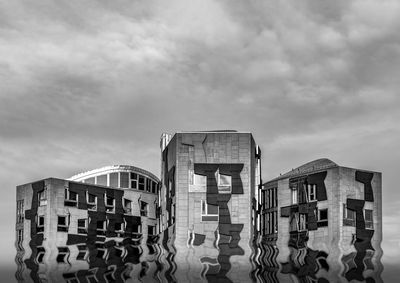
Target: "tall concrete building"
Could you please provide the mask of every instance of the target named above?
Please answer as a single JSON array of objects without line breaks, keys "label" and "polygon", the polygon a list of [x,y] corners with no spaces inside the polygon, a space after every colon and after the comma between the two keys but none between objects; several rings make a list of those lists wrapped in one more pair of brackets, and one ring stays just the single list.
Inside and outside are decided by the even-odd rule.
[{"label": "tall concrete building", "polygon": [[250,277],[253,268],[250,262],[252,251],[251,243],[254,236],[254,226],[256,222],[252,204],[261,183],[260,172],[260,151],[251,134],[233,131],[208,131],[206,132],[178,132],[173,137],[163,134],[161,143],[162,153],[162,169],[160,197],[161,211],[161,227],[163,244],[168,256],[164,261],[170,265],[171,272],[164,274],[169,282],[246,282],[253,281]]},{"label": "tall concrete building", "polygon": [[315,280],[319,282],[348,282],[355,280],[362,282],[382,282],[380,276],[383,268],[381,264],[382,250],[380,244],[382,240],[382,200],[381,173],[344,167],[340,166],[328,159],[320,159],[305,164],[264,184],[260,197],[261,242],[260,246],[269,251],[267,255],[268,260],[261,269],[270,270],[267,282],[290,282],[297,279],[301,282],[309,282]]}]

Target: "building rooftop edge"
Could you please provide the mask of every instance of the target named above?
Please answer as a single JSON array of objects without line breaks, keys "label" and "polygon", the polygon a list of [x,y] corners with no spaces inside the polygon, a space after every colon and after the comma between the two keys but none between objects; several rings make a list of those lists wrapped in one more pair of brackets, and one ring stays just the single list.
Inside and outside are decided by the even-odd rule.
[{"label": "building rooftop edge", "polygon": [[135,166],[129,165],[108,165],[110,166],[106,166],[90,170],[76,174],[66,179],[67,180],[74,181],[77,179],[94,174],[96,174],[112,170],[116,170],[121,169],[130,170],[140,172],[147,175],[152,178],[160,182],[160,179],[152,173],[144,169]]}]

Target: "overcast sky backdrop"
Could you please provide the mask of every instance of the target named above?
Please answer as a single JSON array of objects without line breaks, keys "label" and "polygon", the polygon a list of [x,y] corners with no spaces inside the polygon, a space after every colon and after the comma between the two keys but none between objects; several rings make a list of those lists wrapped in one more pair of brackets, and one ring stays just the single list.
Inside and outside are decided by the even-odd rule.
[{"label": "overcast sky backdrop", "polygon": [[386,276],[390,276],[390,265],[400,267],[400,191],[398,185],[400,130],[400,1],[322,1],[209,1],[138,1],[126,0],[100,1],[0,0],[0,159],[2,164],[0,175],[2,189],[0,223],[1,250],[0,265],[3,269],[12,264],[15,254],[15,186],[51,176],[65,178],[82,171],[112,164],[132,164],[159,174],[160,164],[159,139],[162,132],[174,133],[179,130],[232,129],[252,131],[263,152],[263,176],[264,182],[297,166],[317,158],[328,157],[340,165],[383,172],[384,261]]}]

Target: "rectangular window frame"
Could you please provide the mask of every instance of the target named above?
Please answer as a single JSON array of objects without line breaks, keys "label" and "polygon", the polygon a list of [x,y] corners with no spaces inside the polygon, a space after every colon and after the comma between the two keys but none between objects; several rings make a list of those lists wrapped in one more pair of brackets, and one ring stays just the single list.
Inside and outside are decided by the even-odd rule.
[{"label": "rectangular window frame", "polygon": [[201,200],[201,221],[204,222],[212,222],[219,221],[219,206],[216,206],[218,210],[218,211],[215,215],[215,213],[212,214],[208,212],[210,204],[208,204],[206,200]]}]

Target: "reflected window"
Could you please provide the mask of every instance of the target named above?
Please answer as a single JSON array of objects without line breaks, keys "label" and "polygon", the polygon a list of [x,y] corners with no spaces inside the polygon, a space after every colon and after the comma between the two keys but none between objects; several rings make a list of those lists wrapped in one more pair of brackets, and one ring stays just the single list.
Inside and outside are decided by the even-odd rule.
[{"label": "reflected window", "polygon": [[38,246],[37,249],[37,255],[36,259],[38,264],[44,263],[45,249],[43,246]]},{"label": "reflected window", "polygon": [[115,208],[115,198],[110,196],[107,196],[106,194],[105,203],[106,212],[114,212]]},{"label": "reflected window", "polygon": [[84,261],[86,258],[87,249],[86,248],[86,244],[79,244],[77,245],[78,251],[79,251],[77,256],[76,259],[77,260],[79,260]]},{"label": "reflected window", "polygon": [[100,220],[102,221],[97,221],[97,224],[96,229],[97,235],[105,235],[107,224],[108,223],[104,220],[105,221]]},{"label": "reflected window", "polygon": [[219,217],[219,207],[216,205],[212,205],[207,203],[206,200],[201,200],[201,213],[202,221],[218,221]]},{"label": "reflected window", "polygon": [[23,223],[24,219],[24,200],[18,200],[17,203],[17,223]]},{"label": "reflected window", "polygon": [[193,184],[196,185],[202,186],[206,186],[207,182],[207,177],[203,175],[195,174],[194,175]]},{"label": "reflected window", "polygon": [[58,247],[58,254],[56,259],[57,263],[68,263],[68,259],[69,255],[70,252],[68,247]]},{"label": "reflected window", "polygon": [[148,235],[155,235],[155,226],[149,225],[148,226]]}]

